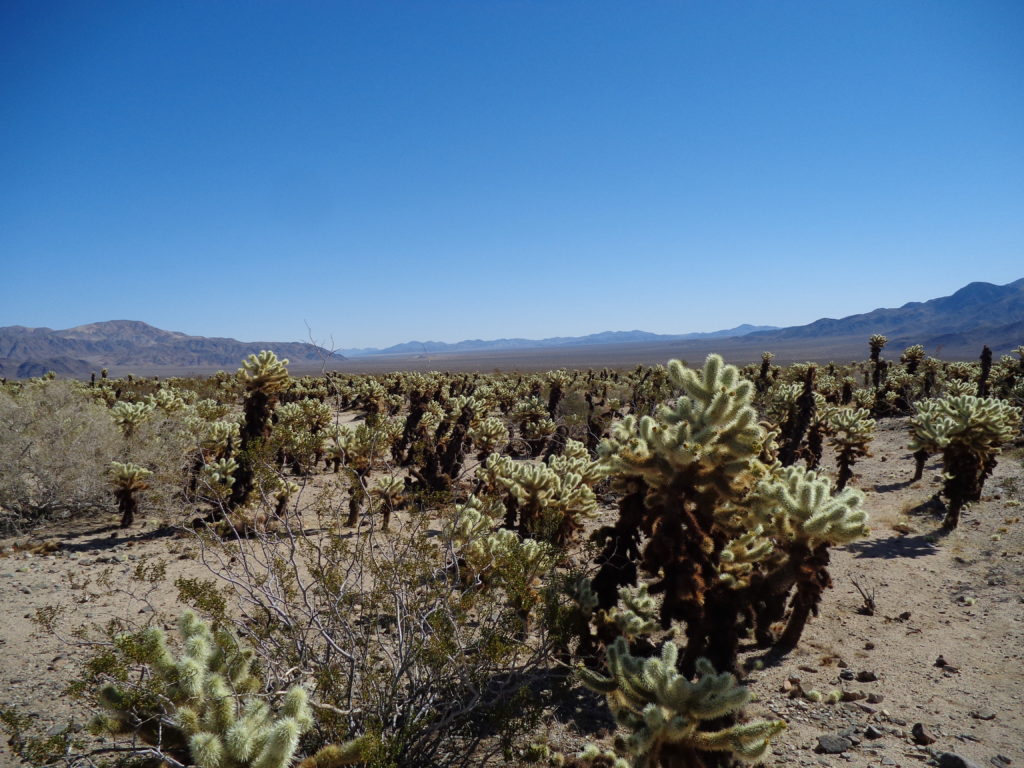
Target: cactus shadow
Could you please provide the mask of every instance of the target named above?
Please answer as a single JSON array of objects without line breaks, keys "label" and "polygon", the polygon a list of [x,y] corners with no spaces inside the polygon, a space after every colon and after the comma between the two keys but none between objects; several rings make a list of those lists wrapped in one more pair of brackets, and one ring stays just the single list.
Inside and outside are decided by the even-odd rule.
[{"label": "cactus shadow", "polygon": [[845,549],[859,559],[871,558],[878,559],[915,558],[938,554],[939,550],[936,543],[937,534],[932,533],[912,536],[898,535],[880,539],[854,542],[846,545]]},{"label": "cactus shadow", "polygon": [[910,480],[875,486],[875,491],[879,493],[886,493],[901,490],[908,487],[916,481]]},{"label": "cactus shadow", "polygon": [[580,685],[568,687],[557,697],[553,707],[553,714],[559,722],[571,724],[579,734],[595,734],[614,731],[616,727],[615,720],[606,704],[605,696]]},{"label": "cactus shadow", "polygon": [[[130,543],[139,543],[167,538],[174,538],[180,534],[181,529],[175,526],[167,526],[131,534],[117,526],[105,526],[81,534],[74,540],[65,540],[61,542],[60,550],[66,552],[100,551],[109,550]],[[102,533],[109,533],[109,536],[101,537]]]}]

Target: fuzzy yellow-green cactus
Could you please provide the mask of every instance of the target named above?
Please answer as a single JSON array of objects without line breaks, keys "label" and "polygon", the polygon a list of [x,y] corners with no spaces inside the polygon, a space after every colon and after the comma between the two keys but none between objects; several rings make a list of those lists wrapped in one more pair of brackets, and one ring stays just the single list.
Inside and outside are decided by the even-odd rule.
[{"label": "fuzzy yellow-green cactus", "polygon": [[507,493],[518,515],[520,533],[560,543],[566,542],[581,528],[583,519],[593,515],[597,508],[597,500],[592,486],[607,474],[605,464],[591,460],[585,446],[577,441],[568,440],[562,454],[549,456],[546,462],[530,461],[514,461],[508,456],[491,455],[477,473],[482,485],[492,490]]},{"label": "fuzzy yellow-green cactus", "polygon": [[1016,436],[1020,429],[1023,411],[999,399],[960,395],[930,400],[920,403],[917,415],[910,421],[911,439],[910,447],[919,459],[918,477],[923,460],[918,457],[942,451],[945,480],[943,492],[949,502],[948,513],[944,524],[946,528],[955,528],[958,524],[960,512],[965,503],[979,499],[985,479],[994,469],[1002,444]]},{"label": "fuzzy yellow-green cactus", "polygon": [[280,391],[287,387],[289,380],[287,367],[289,360],[279,360],[273,351],[264,350],[256,354],[252,354],[243,362],[242,366],[238,371],[238,377],[243,383],[246,389],[251,392],[256,391],[269,395]]},{"label": "fuzzy yellow-green cactus", "polygon": [[719,355],[709,355],[702,371],[687,369],[677,360],[669,361],[668,368],[670,379],[684,393],[674,403],[660,407],[655,417],[626,417],[612,426],[610,437],[599,445],[599,455],[614,474],[641,477],[650,488],[657,489],[671,485],[679,474],[685,474],[693,478],[693,484],[697,489],[712,488],[724,497],[734,497],[739,493],[752,459],[759,454],[763,437],[752,402],[755,388],[751,382],[740,377],[738,369],[725,363]]},{"label": "fuzzy yellow-green cactus", "polygon": [[826,419],[826,428],[829,435],[829,442],[836,451],[839,470],[837,489],[841,491],[852,477],[852,467],[857,459],[868,455],[868,446],[873,436],[876,423],[867,409],[833,408],[828,411]]},{"label": "fuzzy yellow-green cactus", "polygon": [[111,409],[111,416],[116,424],[121,428],[126,437],[131,437],[139,426],[152,414],[154,407],[151,403],[141,401],[133,403],[122,401],[118,401]]},{"label": "fuzzy yellow-green cactus", "polygon": [[477,450],[483,462],[490,455],[503,449],[509,441],[509,432],[503,421],[495,417],[482,418],[469,429],[469,436],[474,446]]},{"label": "fuzzy yellow-green cactus", "polygon": [[669,640],[663,645],[659,657],[642,658],[631,655],[626,640],[620,637],[607,650],[608,677],[590,670],[580,670],[580,677],[585,685],[605,695],[616,721],[629,732],[621,741],[621,746],[633,759],[633,766],[651,766],[701,763],[701,753],[723,752],[741,760],[756,761],[763,759],[768,752],[770,740],[786,726],[782,721],[760,721],[736,724],[719,730],[704,730],[702,724],[739,711],[749,701],[749,692],[729,673],[718,674],[706,659],[697,660],[697,679],[692,682],[677,671],[678,647]]},{"label": "fuzzy yellow-green cactus", "polygon": [[153,474],[151,470],[136,464],[112,461],[108,474],[110,481],[114,488],[114,496],[118,503],[118,510],[122,516],[120,527],[127,528],[134,522],[134,518],[138,508],[138,500],[137,493],[150,488],[148,480]]},{"label": "fuzzy yellow-green cactus", "polygon": [[159,745],[178,759],[201,768],[287,768],[295,754],[300,736],[312,727],[313,722],[305,690],[300,686],[291,687],[274,713],[267,698],[259,694],[263,685],[253,671],[254,653],[241,648],[237,639],[225,629],[215,629],[189,611],[179,621],[184,653],[176,660],[168,647],[163,630],[152,628],[116,638],[115,647],[128,662],[141,665],[148,671],[141,686],[113,683],[100,690],[99,699],[108,712],[96,725],[115,733],[133,733],[149,744]]},{"label": "fuzzy yellow-green cactus", "polygon": [[823,543],[833,545],[847,543],[868,535],[867,514],[863,507],[864,494],[858,490],[849,488],[833,496],[831,480],[801,467],[786,467],[777,471],[758,485],[754,503],[772,510],[777,536],[784,540],[799,540],[812,549]]}]

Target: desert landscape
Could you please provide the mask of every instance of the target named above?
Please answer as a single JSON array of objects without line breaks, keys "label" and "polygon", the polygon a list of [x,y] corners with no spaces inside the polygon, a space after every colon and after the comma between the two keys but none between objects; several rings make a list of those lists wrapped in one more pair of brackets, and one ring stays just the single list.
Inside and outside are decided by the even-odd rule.
[{"label": "desert landscape", "polygon": [[1024,768],[1024,4],[1017,0],[955,2],[587,0],[242,0],[2,0],[0,13],[0,757],[7,768]]},{"label": "desert landscape", "polygon": [[[253,678],[223,691],[260,751],[284,722],[295,732],[275,758],[282,765],[509,765],[728,764],[737,757],[773,765],[1014,765],[1023,754],[1024,542],[1020,521],[1024,502],[1024,348],[988,363],[941,362],[914,345],[890,361],[886,337],[875,334],[861,363],[777,365],[771,353],[739,370],[712,354],[703,366],[664,365],[522,373],[400,373],[293,377],[272,352],[252,355],[238,372],[208,378],[59,380],[51,376],[6,383],[0,402],[4,524],[0,577],[8,618],[0,631],[5,765],[207,765],[196,733],[234,743],[231,724],[189,726],[182,709],[208,705],[178,689],[190,654],[217,669],[194,639],[180,643],[181,617],[247,653]],[[737,697],[727,710],[704,716],[613,674],[622,652],[653,663],[668,646],[679,649],[682,680],[715,674]],[[654,707],[691,720],[681,736],[644,724]],[[288,719],[289,696],[302,696],[304,712]],[[640,701],[627,704],[602,691],[629,690]],[[144,650],[159,635],[166,663]],[[245,721],[254,699],[265,702],[257,721]],[[700,656],[712,659],[709,669],[686,670]]]}]

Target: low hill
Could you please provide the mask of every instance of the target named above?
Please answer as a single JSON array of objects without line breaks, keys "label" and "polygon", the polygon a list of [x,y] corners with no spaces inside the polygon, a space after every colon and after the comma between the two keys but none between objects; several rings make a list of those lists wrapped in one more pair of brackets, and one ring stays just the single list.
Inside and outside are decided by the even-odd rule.
[{"label": "low hill", "polygon": [[310,368],[321,364],[342,361],[345,357],[308,343],[282,342],[244,342],[227,338],[210,338],[163,330],[138,321],[119,320],[90,324],[62,330],[16,326],[0,328],[0,375],[15,378],[37,376],[50,370],[65,376],[85,376],[106,367],[115,375],[131,372],[147,375],[222,369],[233,370],[250,354],[269,349],[300,367]]}]

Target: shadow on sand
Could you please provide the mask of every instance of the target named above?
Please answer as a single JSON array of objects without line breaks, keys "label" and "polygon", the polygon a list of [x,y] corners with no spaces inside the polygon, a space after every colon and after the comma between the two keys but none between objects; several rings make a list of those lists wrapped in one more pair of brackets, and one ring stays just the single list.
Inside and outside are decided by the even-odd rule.
[{"label": "shadow on sand", "polygon": [[896,535],[886,538],[867,541],[859,541],[848,544],[843,548],[854,554],[856,558],[881,558],[885,559],[906,558],[914,558],[937,554],[939,550],[936,544],[936,539],[942,535],[941,530],[931,533],[911,536],[907,535]]}]

